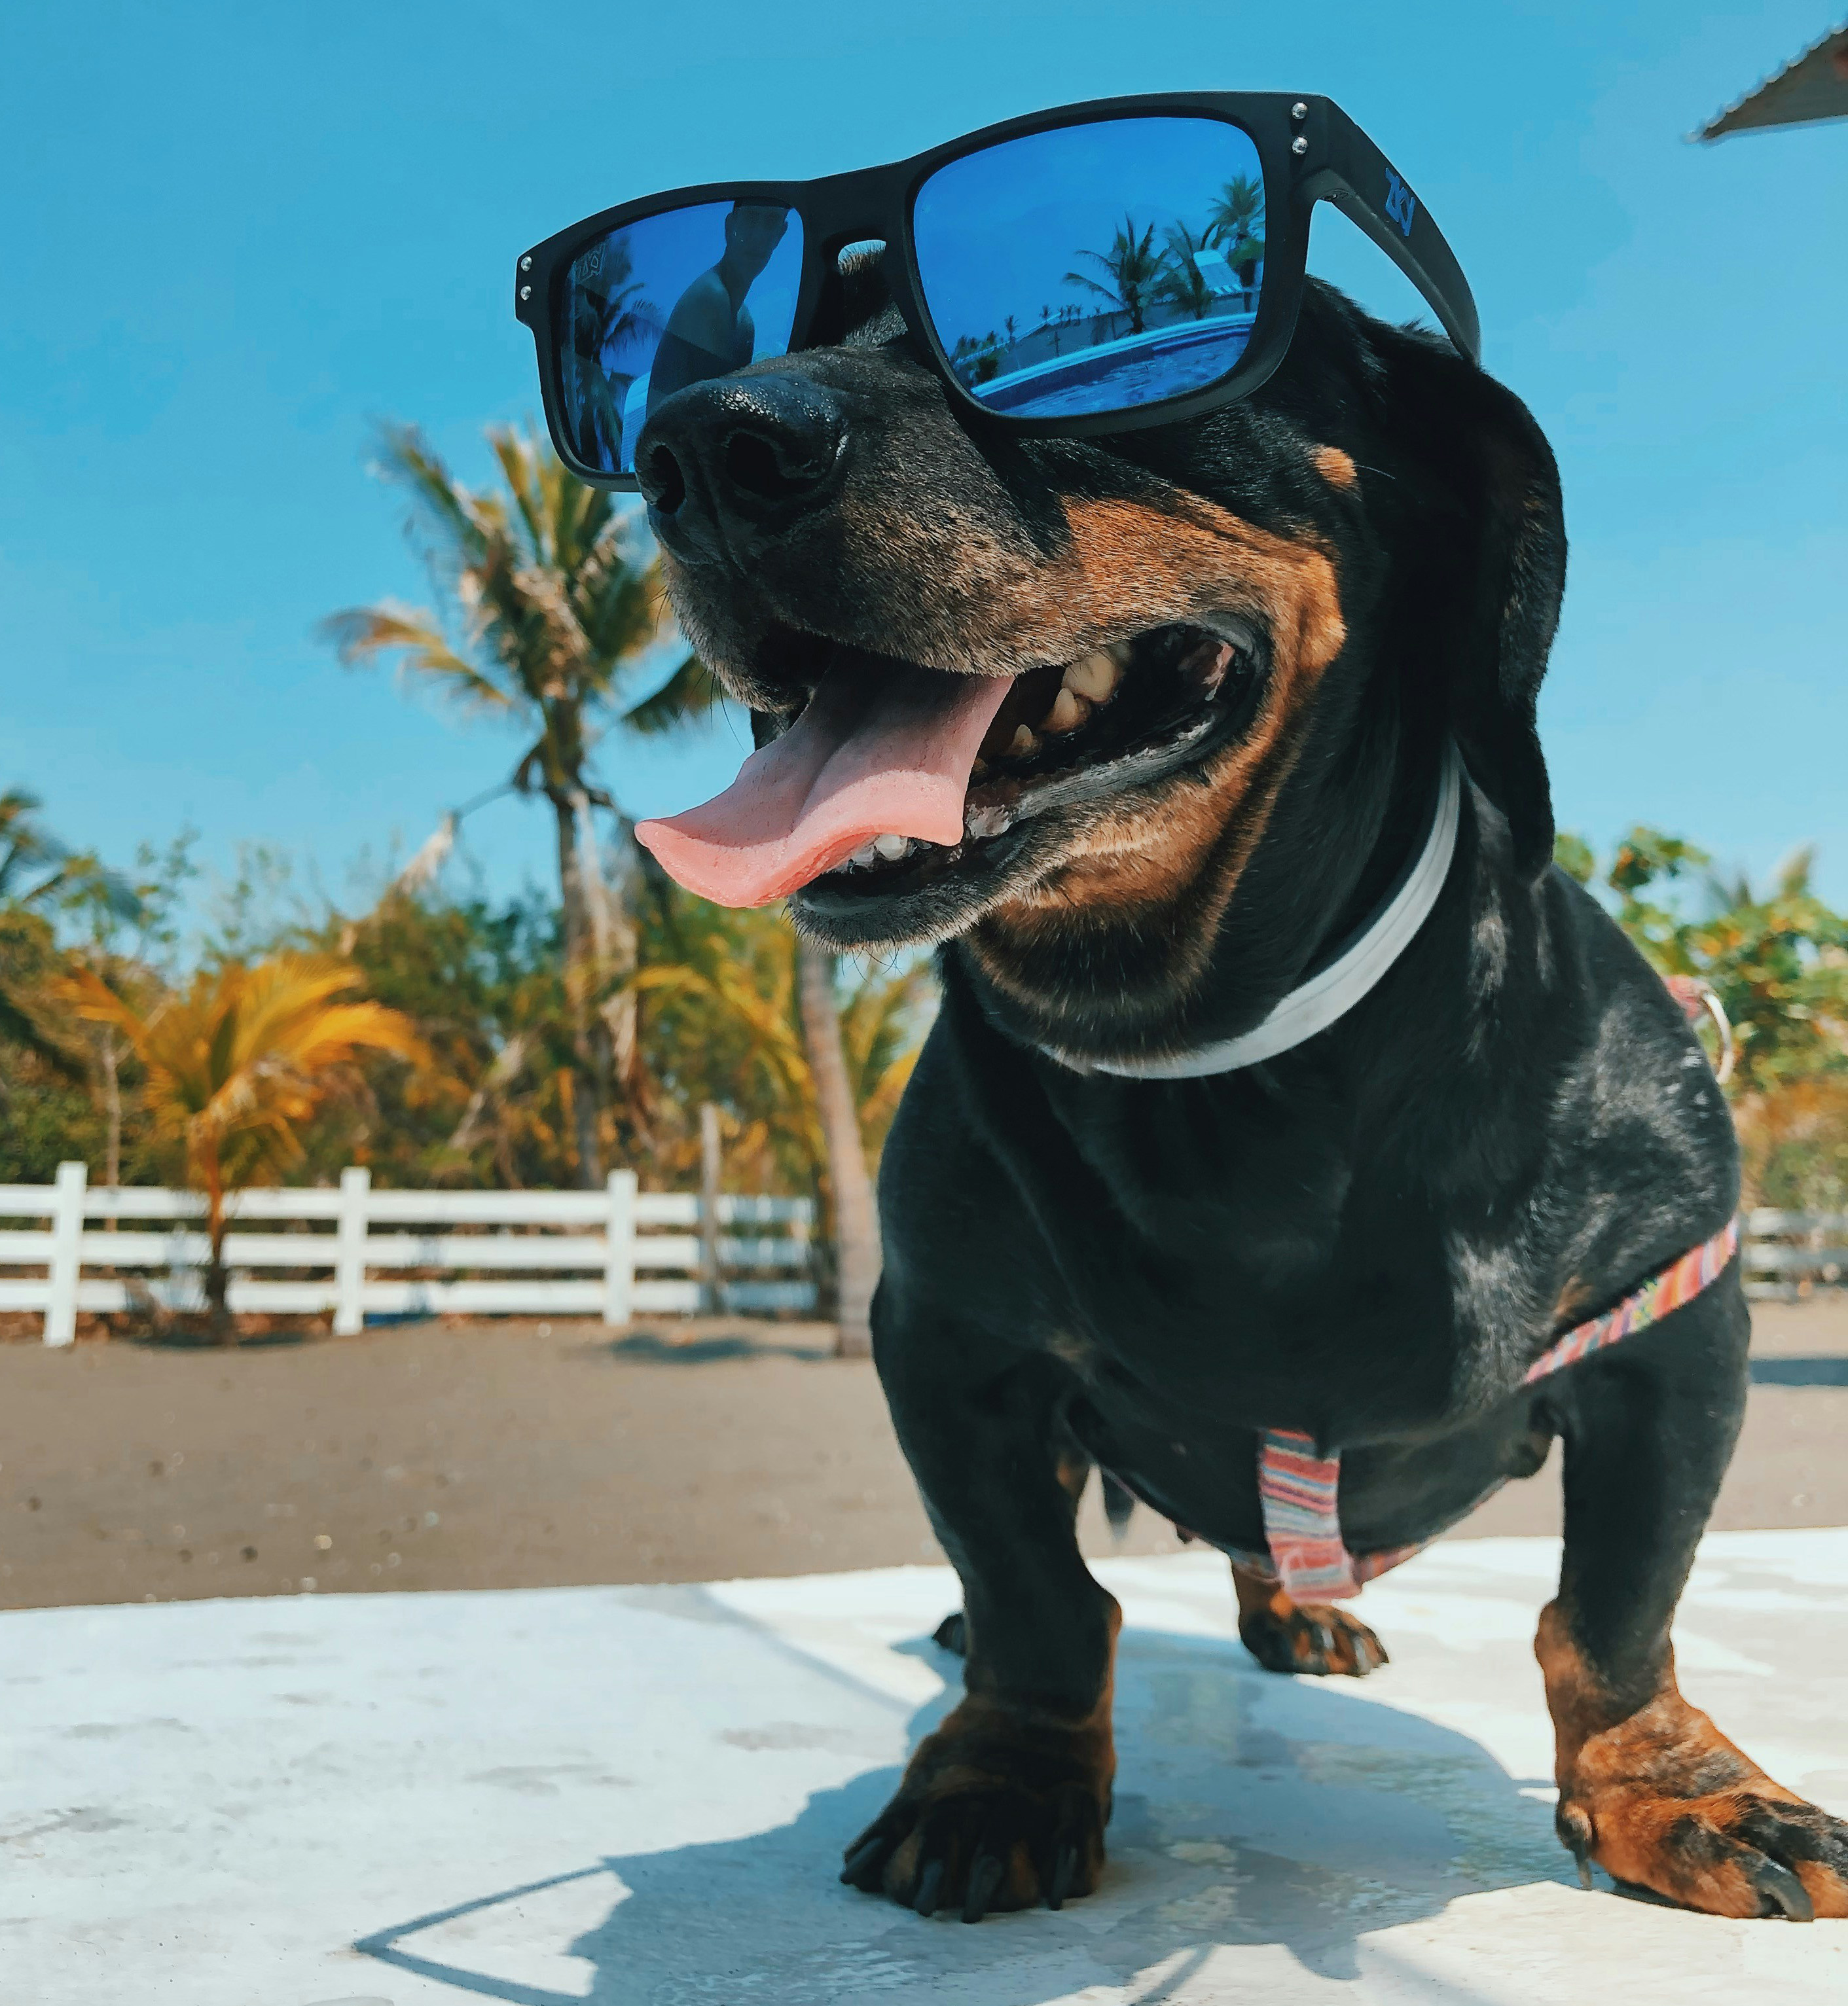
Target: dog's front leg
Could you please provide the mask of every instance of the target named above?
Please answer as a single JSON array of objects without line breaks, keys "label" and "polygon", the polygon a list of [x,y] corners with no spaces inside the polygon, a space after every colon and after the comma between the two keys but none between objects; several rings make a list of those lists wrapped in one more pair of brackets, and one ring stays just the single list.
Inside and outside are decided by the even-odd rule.
[{"label": "dog's front leg", "polygon": [[882,1316],[875,1347],[896,1427],[935,1528],[962,1580],[965,1607],[966,1697],[915,1751],[892,1804],[847,1849],[843,1879],[868,1892],[881,1892],[924,1914],[959,1911],[964,1920],[1091,1892],[1101,1870],[1114,1769],[1110,1702],[1118,1607],[1086,1569],[1077,1547],[1071,1498],[1060,1480],[1054,1415],[1058,1370],[1047,1360],[1027,1360],[983,1372],[952,1330],[894,1331]]},{"label": "dog's front leg", "polygon": [[1669,1624],[1729,1458],[1744,1407],[1748,1321],[1735,1272],[1694,1304],[1567,1377],[1558,1411],[1565,1441],[1564,1560],[1559,1596],[1543,1613],[1536,1645],[1557,1733],[1558,1829],[1588,1883],[1593,1860],[1614,1877],[1695,1909],[1729,1916],[1848,1916],[1848,1826],[1772,1780],[1678,1692]]}]

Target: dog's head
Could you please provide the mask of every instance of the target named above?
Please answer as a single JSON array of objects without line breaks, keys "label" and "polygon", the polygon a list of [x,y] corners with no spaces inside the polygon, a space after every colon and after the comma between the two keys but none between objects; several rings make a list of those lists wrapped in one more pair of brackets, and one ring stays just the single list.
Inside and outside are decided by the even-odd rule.
[{"label": "dog's head", "polygon": [[1287,360],[1257,395],[1203,419],[1096,440],[1019,439],[966,428],[887,301],[875,262],[846,266],[832,340],[670,398],[639,439],[636,463],[681,624],[729,690],[752,709],[760,746],[791,727],[825,682],[822,753],[877,776],[882,744],[962,800],[938,843],[888,839],[843,860],[815,839],[793,903],[799,924],[844,947],[963,938],[998,988],[1061,1026],[1068,1046],[1167,1036],[1188,1014],[1232,916],[1265,906],[1258,975],[1231,1013],[1258,1015],[1299,968],[1360,877],[1407,762],[1431,775],[1448,734],[1508,826],[1512,868],[1531,879],[1551,859],[1552,813],[1533,715],[1562,588],[1565,544],[1556,471],[1544,438],[1515,397],[1436,340],[1382,326],[1328,289],[1312,286]]}]

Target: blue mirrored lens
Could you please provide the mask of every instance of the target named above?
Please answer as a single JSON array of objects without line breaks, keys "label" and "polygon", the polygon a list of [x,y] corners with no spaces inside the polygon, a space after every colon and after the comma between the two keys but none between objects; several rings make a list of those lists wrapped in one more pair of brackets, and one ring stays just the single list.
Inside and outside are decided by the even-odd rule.
[{"label": "blue mirrored lens", "polygon": [[1244,354],[1263,284],[1265,202],[1257,147],[1241,128],[1214,119],[1147,116],[1065,127],[1001,143],[949,164],[922,185],[913,210],[913,234],[924,297],[940,341],[959,381],[986,406],[1014,415],[1046,418],[1125,410],[1198,390],[1227,375]]},{"label": "blue mirrored lens", "polygon": [[581,461],[605,473],[632,473],[634,442],[649,413],[674,391],[787,351],[801,269],[802,231],[799,216],[779,205],[716,202],[675,209],[623,226],[591,242],[572,260],[554,308],[561,427]]}]

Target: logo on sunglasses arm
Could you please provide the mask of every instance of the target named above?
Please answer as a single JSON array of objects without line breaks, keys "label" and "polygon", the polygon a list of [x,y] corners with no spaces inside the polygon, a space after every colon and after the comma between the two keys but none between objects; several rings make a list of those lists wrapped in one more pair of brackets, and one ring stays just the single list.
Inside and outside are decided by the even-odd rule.
[{"label": "logo on sunglasses arm", "polygon": [[1416,199],[1408,185],[1391,169],[1386,171],[1388,191],[1384,206],[1385,214],[1399,226],[1403,236],[1409,239],[1417,209]]}]

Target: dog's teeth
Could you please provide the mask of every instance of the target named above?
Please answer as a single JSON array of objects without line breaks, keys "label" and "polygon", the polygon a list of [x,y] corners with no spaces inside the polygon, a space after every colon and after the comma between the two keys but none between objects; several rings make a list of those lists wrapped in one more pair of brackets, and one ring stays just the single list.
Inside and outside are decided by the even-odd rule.
[{"label": "dog's teeth", "polygon": [[966,811],[965,833],[968,838],[978,839],[1004,833],[1012,825],[1013,818],[1012,810],[1005,806],[994,805]]},{"label": "dog's teeth", "polygon": [[855,868],[868,868],[873,864],[878,853],[875,842],[870,839],[854,851],[847,861]]},{"label": "dog's teeth", "polygon": [[1133,654],[1134,643],[1128,640],[1121,640],[1108,645],[1103,652],[1121,669],[1127,669]]},{"label": "dog's teeth", "polygon": [[975,761],[972,768],[971,775],[972,779],[978,781],[985,776],[989,771],[988,761],[978,757]]},{"label": "dog's teeth", "polygon": [[1113,693],[1125,670],[1111,653],[1098,649],[1066,667],[1062,677],[1062,689],[1093,704],[1103,702]]},{"label": "dog's teeth", "polygon": [[1024,757],[1037,750],[1040,741],[1035,734],[1027,727],[1023,725],[1017,727],[1006,751],[1010,757]]},{"label": "dog's teeth", "polygon": [[897,860],[909,853],[912,846],[912,839],[900,834],[885,832],[874,839],[872,847],[880,858],[888,862]]},{"label": "dog's teeth", "polygon": [[1068,688],[1061,687],[1049,713],[1042,722],[1041,730],[1051,735],[1066,734],[1078,728],[1089,714],[1089,704]]}]

